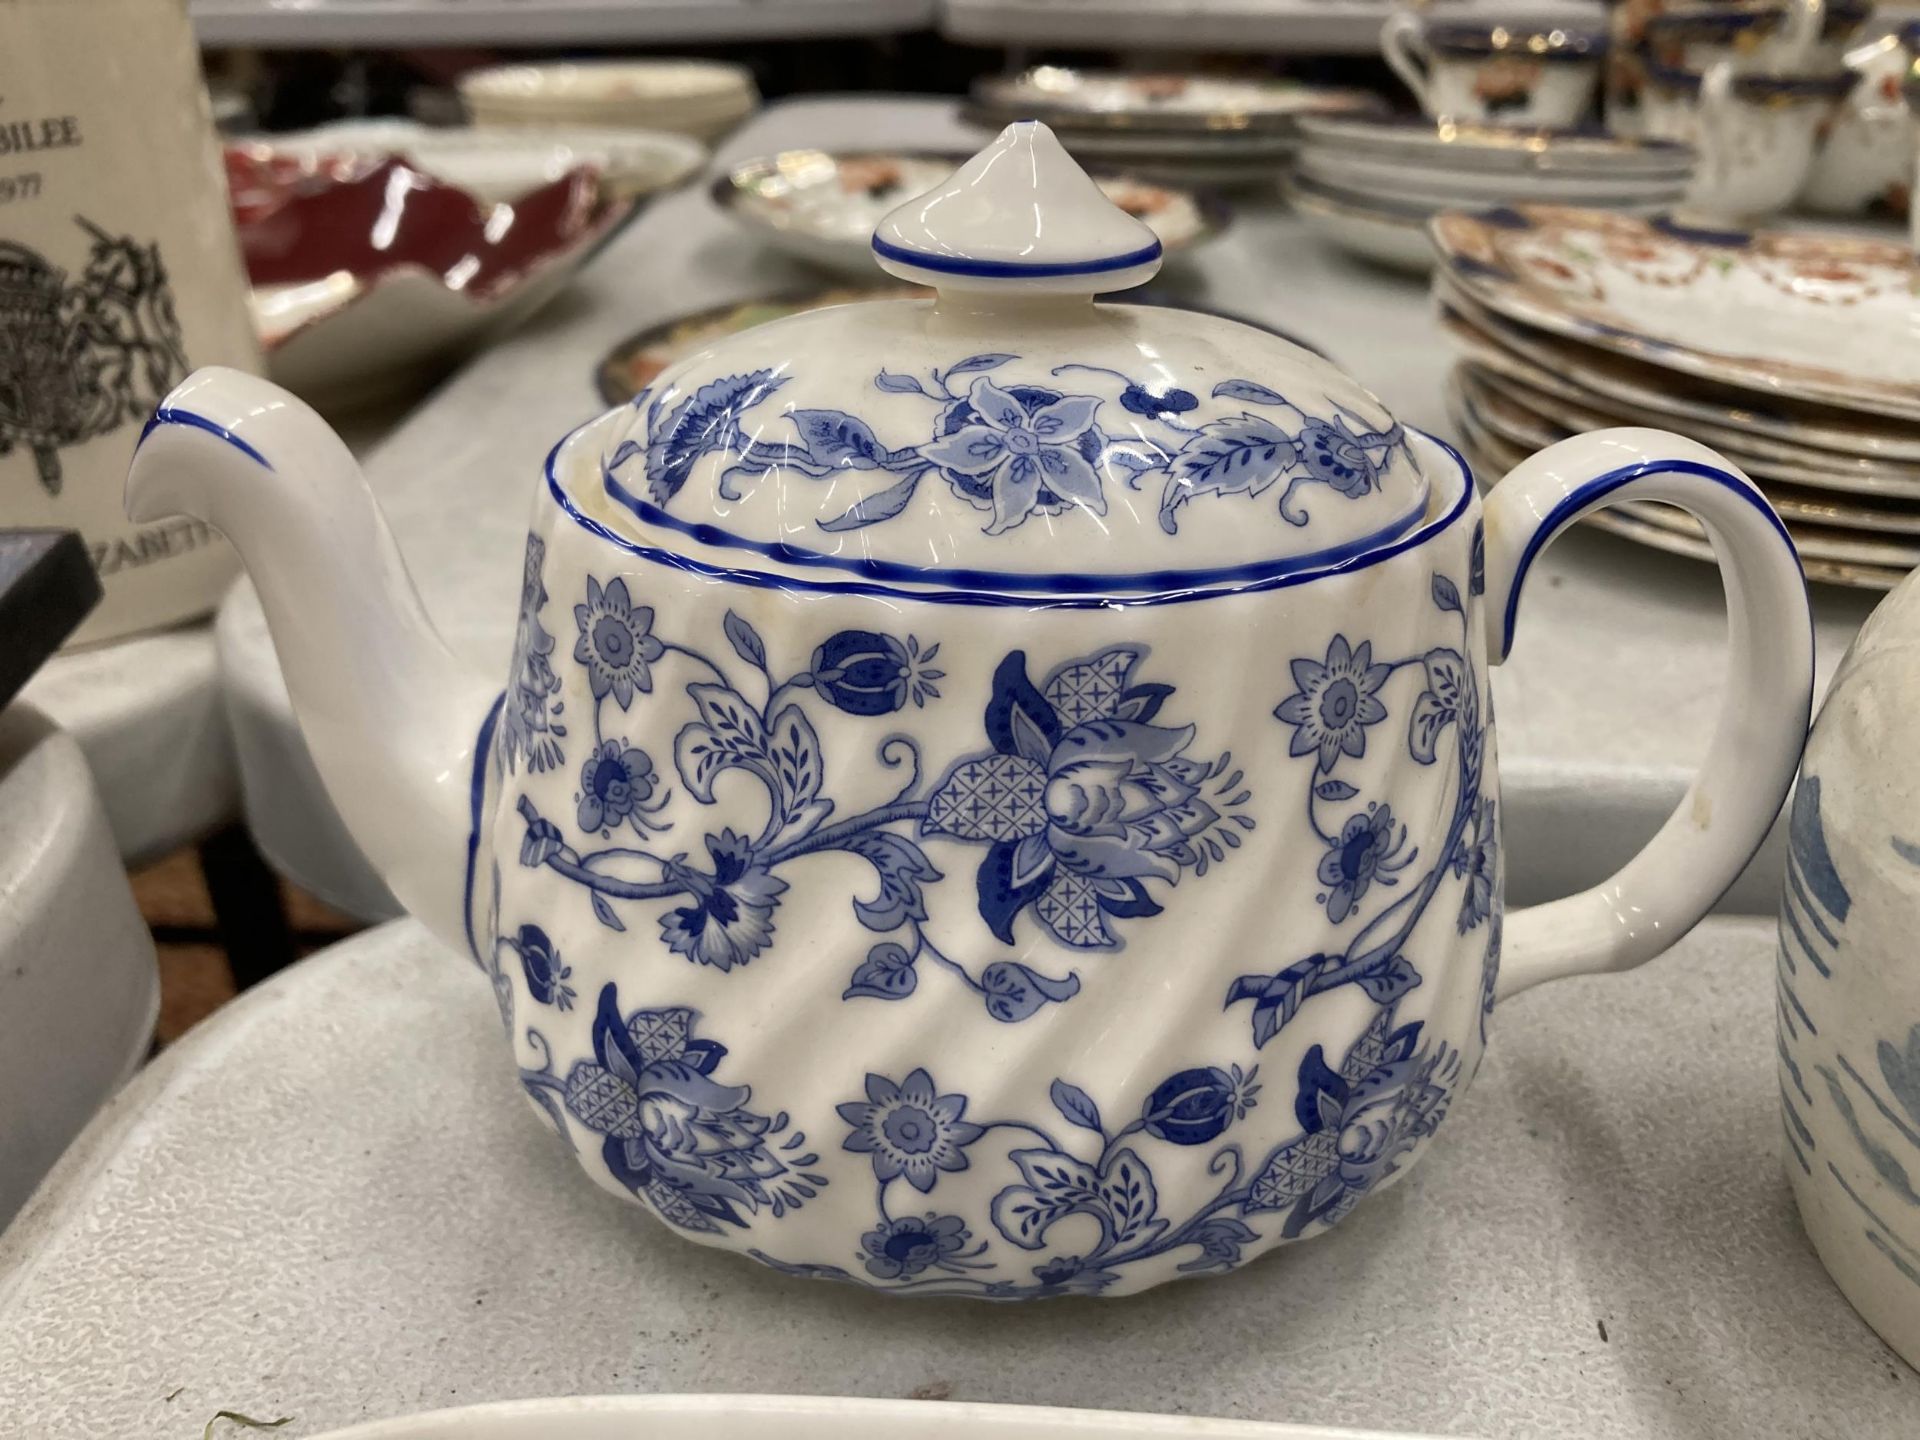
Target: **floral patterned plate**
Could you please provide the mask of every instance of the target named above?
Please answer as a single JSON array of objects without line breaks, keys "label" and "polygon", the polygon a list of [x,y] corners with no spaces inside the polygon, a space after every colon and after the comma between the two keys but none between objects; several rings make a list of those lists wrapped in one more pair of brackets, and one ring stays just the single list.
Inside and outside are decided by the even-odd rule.
[{"label": "floral patterned plate", "polygon": [[[1483,489],[1527,458],[1530,453],[1505,441],[1483,425],[1470,413],[1457,387],[1450,387],[1448,398],[1449,417]],[[1699,534],[1687,534],[1652,523],[1617,506],[1584,516],[1581,524],[1663,551],[1715,564],[1715,556],[1711,544]],[[1904,568],[1826,559],[1802,553],[1801,562],[1808,581],[1879,591],[1892,590],[1909,572]]]},{"label": "floral patterned plate", "polygon": [[[875,226],[895,207],[912,197],[930,191],[967,159],[966,155],[888,151],[838,152],[792,150],[748,161],[715,181],[710,194],[718,207],[774,245],[802,259],[863,278],[878,275],[870,244]],[[1152,184],[1122,175],[1096,176],[1108,199],[1152,229],[1169,256],[1220,234],[1230,214],[1221,201],[1185,188]]]},{"label": "floral patterned plate", "polygon": [[[1756,479],[1861,495],[1895,506],[1920,500],[1920,473],[1911,467],[1882,465],[1872,468],[1845,469],[1846,462],[1765,439],[1750,446],[1739,430],[1693,421],[1687,430],[1690,437],[1720,449]],[[1499,350],[1456,340],[1464,371],[1513,402],[1561,427],[1582,431],[1625,425],[1659,425],[1662,421],[1599,401],[1550,372],[1529,370]]]},{"label": "floral patterned plate", "polygon": [[[1920,536],[1920,506],[1894,499],[1876,503],[1839,501],[1831,493],[1805,489],[1757,472],[1751,472],[1783,519],[1831,533],[1814,534],[1813,551],[1835,558],[1872,559],[1872,563],[1920,564],[1920,553],[1905,541],[1876,542],[1875,536]],[[1617,423],[1582,411],[1557,408],[1554,400],[1500,385],[1470,363],[1464,363],[1455,370],[1455,382],[1462,390],[1468,407],[1486,428],[1513,444],[1535,451],[1574,433],[1585,433]],[[1897,549],[1869,558],[1860,545],[1891,542]]]},{"label": "floral patterned plate", "polygon": [[1920,352],[1911,334],[1920,271],[1906,246],[1821,232],[1705,232],[1605,211],[1522,205],[1478,214],[1445,213],[1431,223],[1435,244],[1448,279],[1488,308],[1520,324],[1590,343],[1666,368],[1764,394],[1787,395],[1840,408],[1920,420]]},{"label": "floral patterned plate", "polygon": [[1441,307],[1443,326],[1457,342],[1465,336],[1485,347],[1499,348],[1538,372],[1548,372],[1589,393],[1597,404],[1646,413],[1644,422],[1663,428],[1710,426],[1742,435],[1750,452],[1771,441],[1825,458],[1806,463],[1836,465],[1864,474],[1878,467],[1920,468],[1920,427],[1890,418],[1860,414],[1782,397],[1765,397],[1647,366],[1598,347],[1521,327],[1487,309],[1440,273],[1433,286]]}]

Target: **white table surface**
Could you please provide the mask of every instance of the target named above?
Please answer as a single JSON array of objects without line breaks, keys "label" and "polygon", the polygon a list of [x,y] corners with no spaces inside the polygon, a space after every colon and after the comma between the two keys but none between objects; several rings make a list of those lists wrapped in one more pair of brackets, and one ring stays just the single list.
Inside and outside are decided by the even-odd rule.
[{"label": "white table surface", "polygon": [[191,14],[202,45],[271,48],[483,45],[640,44],[694,44],[901,33],[931,24],[937,0],[191,0]]},{"label": "white table surface", "polygon": [[47,714],[78,742],[88,761],[122,858],[132,869],[206,835],[237,813],[238,784],[218,680],[218,663],[211,624],[203,622],[59,655],[48,661],[23,692],[23,698]]},{"label": "white table surface", "polygon": [[0,1431],[25,1436],[195,1436],[216,1409],[292,1418],[283,1440],[371,1417],[494,1399],[575,1393],[710,1391],[926,1396],[1305,1421],[1523,1440],[1906,1440],[1920,1432],[1920,1383],[1847,1307],[1804,1239],[1780,1164],[1770,920],[1712,919],[1673,953],[1636,975],[1574,980],[1523,995],[1497,1014],[1489,1058],[1416,1171],[1332,1232],[1239,1271],[1122,1300],[1059,1300],[1019,1306],[909,1300],[788,1278],[678,1238],[638,1209],[595,1188],[519,1093],[487,984],[410,921],[375,930],[295,966],[224,1009],[153,1064],[100,1116],[0,1244]]},{"label": "white table surface", "polygon": [[[1556,543],[1532,569],[1513,657],[1495,676],[1512,897],[1526,903],[1603,879],[1650,837],[1679,798],[1712,730],[1724,668],[1724,606],[1714,570],[1603,535],[1581,531]],[[768,251],[717,213],[699,186],[660,201],[526,329],[476,359],[371,451],[368,469],[429,608],[455,648],[504,677],[515,617],[524,529],[540,463],[554,439],[598,410],[591,372],[607,349],[649,324],[724,301],[835,282]],[[1278,204],[1246,196],[1228,234],[1164,272],[1158,285],[1202,304],[1274,322],[1318,345],[1375,390],[1405,422],[1447,434],[1441,387],[1450,361],[1420,282],[1363,265],[1316,243]],[[392,902],[343,834],[305,756],[254,591],[243,581],[220,613],[218,635],[249,823],[263,852],[295,880],[352,913],[375,918],[393,913]],[[768,108],[724,145],[716,164],[797,145],[961,145],[978,134],[957,125],[945,101],[813,99]],[[1815,597],[1821,685],[1877,597],[1823,588]],[[1725,903],[1752,913],[1771,913],[1782,851],[1776,838]]]},{"label": "white table surface", "polygon": [[136,906],[87,764],[75,742],[29,705],[17,702],[0,711],[0,1228],[4,1225],[95,1112],[147,1056],[158,1011],[159,987],[154,944]]}]

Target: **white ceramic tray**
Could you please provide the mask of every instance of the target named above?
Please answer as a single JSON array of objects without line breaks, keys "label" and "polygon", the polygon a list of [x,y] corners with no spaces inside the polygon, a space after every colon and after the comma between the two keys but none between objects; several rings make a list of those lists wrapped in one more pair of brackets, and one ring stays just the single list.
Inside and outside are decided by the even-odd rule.
[{"label": "white ceramic tray", "polygon": [[736,1395],[662,1395],[553,1398],[441,1410],[353,1427],[315,1440],[637,1440],[844,1440],[1118,1440],[1420,1440],[1403,1433],[1047,1407],[842,1398]]}]

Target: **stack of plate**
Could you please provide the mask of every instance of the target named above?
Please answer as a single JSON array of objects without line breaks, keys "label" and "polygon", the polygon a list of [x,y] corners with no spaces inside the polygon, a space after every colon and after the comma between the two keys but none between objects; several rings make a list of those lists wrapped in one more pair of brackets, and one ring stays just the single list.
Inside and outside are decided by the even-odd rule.
[{"label": "stack of plate", "polygon": [[1384,107],[1371,92],[1283,80],[1180,73],[1119,73],[1042,66],[1013,77],[989,77],[976,82],[965,118],[991,128],[1026,119],[1045,121],[1076,159],[1178,184],[1241,185],[1273,182],[1298,149],[1302,119],[1315,114],[1376,112]]},{"label": "stack of plate", "polygon": [[496,66],[469,73],[459,81],[460,94],[474,123],[481,126],[619,127],[676,132],[710,144],[755,110],[759,97],[750,73],[742,66],[711,61],[659,60],[613,60]]},{"label": "stack of plate", "polygon": [[1536,202],[1572,204],[1651,215],[1679,201],[1695,168],[1692,150],[1672,142],[1620,138],[1591,132],[1442,122],[1410,117],[1310,116],[1299,121],[1303,142],[1288,188],[1291,201],[1310,226],[1335,245],[1386,265],[1424,272],[1434,264],[1425,226],[1437,211]]},{"label": "stack of plate", "polygon": [[[1445,213],[1432,226],[1441,323],[1459,356],[1448,401],[1456,427],[1489,482],[1539,449],[1575,433],[1624,424],[1671,429],[1720,450],[1762,487],[1784,520],[1811,580],[1887,589],[1920,561],[1920,348],[1913,340],[1914,293],[1920,292],[1920,269],[1905,246],[1826,232],[1706,232],[1594,210],[1525,206],[1481,214]],[[1690,515],[1663,505],[1629,505],[1595,513],[1589,523],[1669,552],[1710,559],[1707,537]]]}]

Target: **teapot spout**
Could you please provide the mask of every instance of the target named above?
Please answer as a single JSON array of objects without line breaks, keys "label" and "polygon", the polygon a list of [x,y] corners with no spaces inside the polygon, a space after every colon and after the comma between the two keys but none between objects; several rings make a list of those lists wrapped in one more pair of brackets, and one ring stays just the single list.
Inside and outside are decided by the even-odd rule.
[{"label": "teapot spout", "polygon": [[370,489],[345,444],[306,404],[266,380],[214,367],[191,375],[161,403],[143,436],[128,477],[125,509],[135,521],[184,512],[223,531],[242,555],[259,593],[299,723],[328,793],[358,845],[410,913],[459,950],[467,948],[467,888],[478,738],[494,696],[481,675],[453,655],[430,622]]}]

